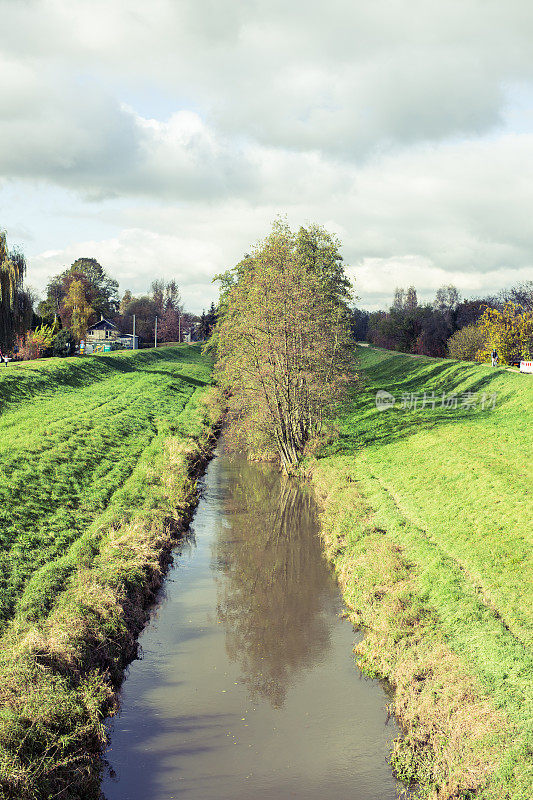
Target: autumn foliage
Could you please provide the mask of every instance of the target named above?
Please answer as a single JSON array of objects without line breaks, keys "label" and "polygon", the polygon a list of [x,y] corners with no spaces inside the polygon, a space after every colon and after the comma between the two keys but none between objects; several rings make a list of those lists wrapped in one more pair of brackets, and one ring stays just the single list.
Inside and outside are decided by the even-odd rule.
[{"label": "autumn foliage", "polygon": [[344,298],[347,293],[347,285],[336,240],[320,228],[302,229],[296,235],[283,223],[277,222],[268,238],[227,277],[220,305],[221,313],[215,334],[217,343],[216,375],[219,382],[231,395],[232,430],[240,444],[255,451],[277,453],[284,472],[292,472],[300,461],[310,440],[320,432],[328,412],[341,395],[349,373],[349,336]]},{"label": "autumn foliage", "polygon": [[530,359],[533,354],[533,312],[525,310],[513,302],[506,302],[501,309],[488,307],[479,321],[479,327],[485,335],[485,345],[478,352],[475,358],[479,361],[489,361],[491,351],[496,349],[500,363],[508,363],[515,358]]}]

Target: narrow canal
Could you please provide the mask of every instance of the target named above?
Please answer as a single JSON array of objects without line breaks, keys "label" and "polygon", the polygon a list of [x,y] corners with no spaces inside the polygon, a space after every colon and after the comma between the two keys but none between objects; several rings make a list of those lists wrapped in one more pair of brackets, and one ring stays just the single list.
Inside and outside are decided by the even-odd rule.
[{"label": "narrow canal", "polygon": [[309,489],[281,478],[272,466],[231,458],[220,451],[210,464],[189,540],[179,547],[161,601],[141,639],[143,658],[132,664],[122,690],[121,713],[111,723],[111,745],[107,755],[110,767],[102,788],[106,800],[283,800],[288,797],[309,800],[395,800],[397,786],[386,760],[391,741],[398,733],[392,721],[386,724],[387,697],[379,683],[361,677],[352,657],[354,634],[350,624],[341,618],[342,603],[333,573],[323,557],[317,531],[316,508]]}]

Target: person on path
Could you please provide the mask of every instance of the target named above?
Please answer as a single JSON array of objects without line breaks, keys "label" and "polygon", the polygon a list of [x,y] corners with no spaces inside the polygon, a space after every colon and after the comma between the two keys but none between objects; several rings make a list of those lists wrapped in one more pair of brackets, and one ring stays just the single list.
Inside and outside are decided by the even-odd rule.
[{"label": "person on path", "polygon": [[491,355],[491,363],[493,367],[497,366],[498,360],[498,354],[496,350],[494,349],[493,348]]}]

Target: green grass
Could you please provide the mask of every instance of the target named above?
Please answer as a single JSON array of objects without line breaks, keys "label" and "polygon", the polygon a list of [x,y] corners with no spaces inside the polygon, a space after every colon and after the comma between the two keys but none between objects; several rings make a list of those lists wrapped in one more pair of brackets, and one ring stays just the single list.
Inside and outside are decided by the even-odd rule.
[{"label": "green grass", "polygon": [[177,346],[162,349],[16,365],[0,372],[0,570],[0,800],[37,800],[59,795],[67,800],[99,797],[100,755],[105,744],[104,717],[116,710],[115,695],[125,666],[136,654],[136,638],[147,617],[147,608],[160,584],[177,534],[184,531],[197,498],[195,475],[211,450],[220,410],[210,397],[211,360],[203,356],[198,346]]},{"label": "green grass", "polygon": [[210,382],[210,364],[200,354],[197,347],[109,355],[84,359],[55,359],[17,368],[16,379],[9,368],[0,373],[0,393],[5,403],[0,422],[0,626],[16,614],[29,615],[33,619],[49,611],[49,604],[76,564],[81,540],[90,538],[104,514],[119,510],[122,514],[143,504],[142,486],[136,486],[131,476],[154,440],[171,430],[197,390]]},{"label": "green grass", "polygon": [[[463,362],[406,356],[381,350],[357,348],[363,388],[356,389],[338,417],[339,438],[322,452],[318,467],[322,483],[341,487],[336,514],[344,556],[356,559],[366,550],[371,555],[376,530],[398,548],[410,575],[416,579],[416,600],[436,622],[425,631],[435,630],[474,678],[481,691],[510,721],[513,731],[512,755],[500,769],[499,788],[507,784],[502,797],[528,797],[533,777],[531,762],[533,703],[533,530],[532,525],[533,381],[530,376]],[[435,408],[402,409],[402,397],[424,394],[438,398]],[[376,390],[387,390],[396,397],[395,407],[380,412],[375,405]],[[354,487],[365,503],[356,513],[342,502],[342,496]],[[442,393],[459,395],[458,409],[441,407]],[[461,397],[470,392],[476,394],[477,408],[461,407]],[[352,582],[352,603],[363,606],[369,602]],[[479,408],[482,395],[497,395],[494,407]],[[515,778],[502,780],[503,769],[516,770]]]}]

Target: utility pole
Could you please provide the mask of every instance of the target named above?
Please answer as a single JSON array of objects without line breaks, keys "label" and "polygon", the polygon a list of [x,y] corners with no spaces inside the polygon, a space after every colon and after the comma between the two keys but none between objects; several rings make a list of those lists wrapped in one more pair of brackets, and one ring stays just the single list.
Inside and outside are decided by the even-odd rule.
[{"label": "utility pole", "polygon": [[133,334],[132,349],[135,350],[136,348],[136,341],[135,332],[136,328],[135,319],[135,313],[133,316]]},{"label": "utility pole", "polygon": [[156,314],[155,321],[155,348],[157,348],[157,332],[158,318]]}]

